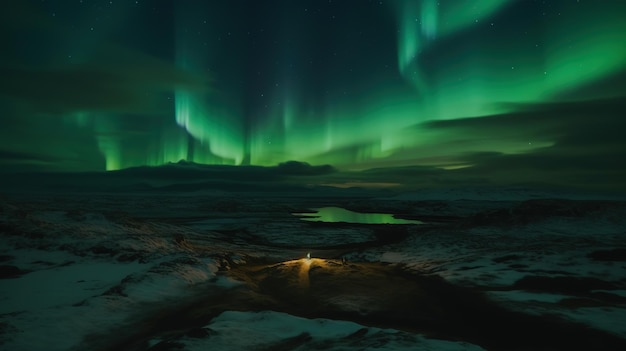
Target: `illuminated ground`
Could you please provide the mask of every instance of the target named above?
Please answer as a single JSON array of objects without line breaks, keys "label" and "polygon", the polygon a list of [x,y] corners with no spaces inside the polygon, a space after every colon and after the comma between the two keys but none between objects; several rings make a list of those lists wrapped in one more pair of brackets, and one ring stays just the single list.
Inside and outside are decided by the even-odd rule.
[{"label": "illuminated ground", "polygon": [[[108,350],[250,349],[275,350],[363,349],[382,350],[538,350],[617,350],[626,347],[626,276],[624,236],[626,203],[614,200],[542,200],[526,191],[489,194],[456,192],[456,197],[443,191],[382,198],[345,196],[323,198],[253,194],[163,196],[159,195],[14,195],[1,198],[0,346],[7,349],[50,350],[85,349]],[[363,212],[393,213],[403,218],[423,220],[425,224],[387,225],[304,222],[291,214],[325,206],[337,206]]]}]

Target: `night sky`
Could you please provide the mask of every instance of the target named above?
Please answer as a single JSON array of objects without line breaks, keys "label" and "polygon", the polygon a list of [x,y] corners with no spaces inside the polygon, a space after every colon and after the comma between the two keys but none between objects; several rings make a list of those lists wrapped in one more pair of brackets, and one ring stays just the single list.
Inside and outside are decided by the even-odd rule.
[{"label": "night sky", "polygon": [[6,3],[0,17],[0,44],[0,166],[3,172],[115,170],[134,166],[166,164],[183,160],[209,164],[268,166],[291,160],[332,165],[343,171],[409,166],[431,171],[463,172],[464,179],[491,178],[504,182],[543,182],[623,184],[626,174],[626,1],[614,0],[439,0],[285,0],[173,1],[17,0]]}]

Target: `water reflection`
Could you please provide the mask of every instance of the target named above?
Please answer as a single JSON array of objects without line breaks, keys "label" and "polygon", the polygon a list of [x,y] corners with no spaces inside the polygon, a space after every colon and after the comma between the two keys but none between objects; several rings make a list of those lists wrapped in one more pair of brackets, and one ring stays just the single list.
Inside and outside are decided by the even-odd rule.
[{"label": "water reflection", "polygon": [[416,220],[409,220],[394,218],[392,214],[369,213],[360,213],[351,211],[337,207],[324,207],[322,208],[313,209],[317,212],[309,213],[294,213],[294,215],[303,217],[300,220],[318,222],[341,222],[367,224],[423,224],[423,222]]}]

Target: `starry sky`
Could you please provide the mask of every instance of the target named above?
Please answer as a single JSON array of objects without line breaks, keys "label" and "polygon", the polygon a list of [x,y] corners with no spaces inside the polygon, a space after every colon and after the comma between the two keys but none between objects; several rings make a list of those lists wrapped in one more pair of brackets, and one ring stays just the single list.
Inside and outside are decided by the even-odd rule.
[{"label": "starry sky", "polygon": [[459,182],[488,179],[500,183],[547,182],[579,185],[588,183],[623,184],[626,174],[626,113],[626,1],[608,0],[233,0],[149,0],[140,1],[54,0],[10,0],[0,15],[0,73],[0,166],[3,172],[116,170],[138,166],[156,166],[184,160],[201,164],[270,166],[292,160],[318,165],[329,164],[341,170],[402,169],[408,179],[432,174],[445,178],[454,175]]}]

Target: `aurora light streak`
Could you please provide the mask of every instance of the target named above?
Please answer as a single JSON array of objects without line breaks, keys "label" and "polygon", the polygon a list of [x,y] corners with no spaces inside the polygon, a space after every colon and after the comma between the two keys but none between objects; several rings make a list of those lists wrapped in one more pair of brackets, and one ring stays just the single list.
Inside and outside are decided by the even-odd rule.
[{"label": "aurora light streak", "polygon": [[[181,88],[175,88],[175,112],[177,124],[188,132],[189,137],[198,141],[210,151],[209,155],[192,147],[194,142],[190,142],[187,148],[187,155],[181,159],[201,163],[234,164],[241,164],[244,156],[243,133],[240,122],[241,116],[231,116],[219,110],[219,105],[212,100],[208,92],[204,91],[197,91]],[[175,23],[177,28],[176,43],[176,63],[179,68],[186,71],[201,75],[208,71],[207,62],[211,53],[209,49],[202,44],[202,36],[209,36],[209,25],[203,30],[198,30],[196,25],[192,30],[186,25],[190,22],[201,22],[203,14],[188,2],[176,4],[177,14]],[[231,113],[235,111],[227,111]]]},{"label": "aurora light streak", "polygon": [[[471,167],[477,163],[468,154],[531,155],[558,146],[565,134],[550,126],[470,134],[458,128],[433,128],[438,121],[488,119],[528,113],[530,107],[622,97],[626,91],[620,83],[626,69],[626,1],[589,1],[437,0],[349,1],[163,1],[146,4],[118,4],[94,2],[93,7],[81,7],[61,1],[52,1],[22,9],[17,21],[5,21],[4,31],[11,34],[11,43],[25,43],[29,37],[31,46],[14,45],[3,61],[4,82],[0,91],[4,111],[3,152],[9,155],[45,154],[39,158],[69,159],[65,161],[31,164],[37,169],[110,170],[143,165],[158,165],[184,160],[209,164],[243,165],[272,165],[290,160],[331,164],[342,169],[413,165],[455,169]],[[62,125],[58,132],[41,137],[43,128]],[[28,165],[30,161],[6,159],[3,165]],[[16,123],[25,118],[37,122]]]}]

